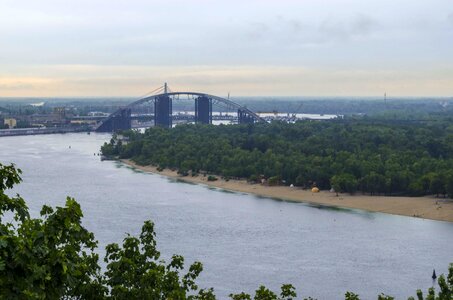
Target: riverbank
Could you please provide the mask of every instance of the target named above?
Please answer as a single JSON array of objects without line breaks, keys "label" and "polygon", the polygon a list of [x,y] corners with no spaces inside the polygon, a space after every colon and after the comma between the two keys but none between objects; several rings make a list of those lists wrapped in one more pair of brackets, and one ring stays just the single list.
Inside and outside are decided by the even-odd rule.
[{"label": "riverbank", "polygon": [[183,177],[176,173],[178,172],[167,169],[159,172],[156,167],[150,166],[141,166],[136,164],[130,160],[123,159],[121,162],[140,170],[182,180],[188,182],[206,185],[228,190],[253,194],[260,196],[287,200],[339,207],[360,209],[374,212],[378,212],[443,221],[453,222],[453,201],[448,199],[429,197],[401,197],[357,195],[341,194],[337,197],[335,193],[324,191],[317,193],[293,187],[283,186],[266,186],[259,184],[252,184],[248,183],[244,180],[232,180],[226,181],[219,178],[217,181],[208,181],[207,178],[201,175],[195,177],[187,176]]}]

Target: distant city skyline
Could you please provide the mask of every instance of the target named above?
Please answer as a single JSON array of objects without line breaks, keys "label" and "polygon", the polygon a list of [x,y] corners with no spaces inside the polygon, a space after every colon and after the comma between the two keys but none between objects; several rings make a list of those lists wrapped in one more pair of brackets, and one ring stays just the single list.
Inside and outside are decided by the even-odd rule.
[{"label": "distant city skyline", "polygon": [[167,82],[175,90],[201,91],[213,94],[243,96],[384,96],[453,97],[453,6],[450,0],[417,1],[401,0],[343,0],[308,0],[304,1],[288,0],[211,1],[207,0],[177,1],[112,1],[2,0],[0,4],[0,97],[40,97],[139,96]]}]

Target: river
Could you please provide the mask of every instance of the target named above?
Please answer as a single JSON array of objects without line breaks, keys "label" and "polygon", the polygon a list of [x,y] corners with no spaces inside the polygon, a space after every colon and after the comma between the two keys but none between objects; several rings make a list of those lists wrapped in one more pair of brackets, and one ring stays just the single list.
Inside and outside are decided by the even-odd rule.
[{"label": "river", "polygon": [[299,297],[311,296],[320,299],[341,299],[345,291],[354,291],[364,299],[374,299],[382,292],[403,299],[415,294],[416,288],[426,289],[432,285],[431,275],[434,267],[438,274],[447,272],[448,263],[453,262],[453,223],[435,221],[354,210],[329,208],[256,197],[252,195],[224,191],[203,186],[185,183],[157,175],[140,172],[115,161],[102,161],[93,154],[98,152],[101,145],[111,137],[107,134],[59,134],[53,135],[6,137],[0,139],[0,163],[14,162],[23,172],[23,182],[14,191],[25,197],[33,215],[37,216],[42,204],[63,205],[67,195],[77,198],[84,212],[84,225],[94,233],[102,250],[109,242],[121,242],[126,233],[138,234],[144,221],[151,218],[156,224],[158,247],[167,260],[172,254],[182,254],[186,259],[186,265],[198,259],[204,263],[204,270],[198,281],[201,287],[214,287],[219,299],[225,299],[230,292],[251,292],[262,284],[277,290],[282,283],[291,283],[296,286]]}]

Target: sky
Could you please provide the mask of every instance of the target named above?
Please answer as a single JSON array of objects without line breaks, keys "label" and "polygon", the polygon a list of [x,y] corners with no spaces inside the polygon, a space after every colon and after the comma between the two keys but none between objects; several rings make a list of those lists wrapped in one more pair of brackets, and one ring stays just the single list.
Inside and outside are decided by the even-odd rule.
[{"label": "sky", "polygon": [[0,0],[0,97],[43,97],[140,96],[167,82],[173,91],[197,91],[224,96],[230,92],[232,96],[382,96],[453,97],[453,0],[211,0],[169,0],[163,1],[141,0]]}]

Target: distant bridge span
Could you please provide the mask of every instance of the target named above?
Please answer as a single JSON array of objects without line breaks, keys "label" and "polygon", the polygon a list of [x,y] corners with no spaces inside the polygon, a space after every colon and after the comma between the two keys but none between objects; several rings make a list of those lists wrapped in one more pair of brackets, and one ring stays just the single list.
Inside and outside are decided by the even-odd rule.
[{"label": "distant bridge span", "polygon": [[148,96],[131,103],[125,107],[119,109],[113,113],[98,126],[95,130],[99,132],[114,132],[120,130],[127,130],[132,128],[131,123],[131,111],[133,107],[149,102],[154,102],[154,125],[168,128],[172,128],[172,100],[180,100],[180,96],[186,96],[195,100],[195,122],[203,124],[212,124],[212,105],[219,103],[236,110],[238,115],[238,123],[252,123],[265,121],[255,113],[247,108],[236,103],[228,99],[204,93],[194,92],[164,92],[164,93]]}]

